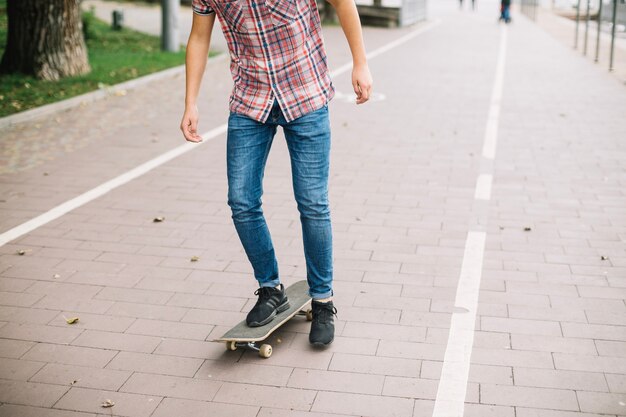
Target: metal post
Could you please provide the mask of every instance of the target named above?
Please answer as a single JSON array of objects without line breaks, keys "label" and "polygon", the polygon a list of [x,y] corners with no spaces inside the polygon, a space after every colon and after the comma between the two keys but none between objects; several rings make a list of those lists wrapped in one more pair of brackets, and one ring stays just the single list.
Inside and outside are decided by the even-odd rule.
[{"label": "metal post", "polygon": [[582,0],[577,0],[576,13],[575,38],[574,47],[574,49],[577,49],[578,43],[579,26],[580,12],[580,1]]},{"label": "metal post", "polygon": [[596,41],[595,62],[599,62],[599,49],[600,43],[601,23],[603,2],[603,1],[604,0],[599,0],[599,8],[597,18],[597,34]]},{"label": "metal post", "polygon": [[162,34],[161,38],[162,44],[162,50],[170,52],[177,52],[180,50],[179,31],[179,0],[162,0]]},{"label": "metal post", "polygon": [[585,21],[585,33],[583,51],[583,55],[585,55],[585,57],[587,53],[588,39],[588,35],[590,16],[590,0],[587,0],[586,14]]},{"label": "metal post", "polygon": [[614,61],[614,47],[615,35],[616,27],[617,5],[617,0],[613,0],[613,9],[611,39],[610,56],[609,71],[613,71],[614,69],[613,65]]}]

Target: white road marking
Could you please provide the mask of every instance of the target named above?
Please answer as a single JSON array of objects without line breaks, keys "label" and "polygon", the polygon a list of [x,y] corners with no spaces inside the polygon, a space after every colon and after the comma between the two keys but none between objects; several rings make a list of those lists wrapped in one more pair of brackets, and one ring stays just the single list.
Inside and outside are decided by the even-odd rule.
[{"label": "white road marking", "polygon": [[495,159],[497,141],[498,125],[502,93],[504,70],[506,55],[506,42],[507,32],[504,27],[501,31],[501,39],[496,70],[496,77],[494,83],[494,87],[492,92],[491,103],[489,111],[483,147],[483,157],[490,159]]},{"label": "white road marking", "polygon": [[[96,199],[114,189],[135,179],[169,161],[192,150],[227,131],[227,124],[223,124],[202,135],[204,141],[196,144],[190,143],[185,143],[148,161],[76,197],[61,204],[38,216],[5,232],[0,235],[0,246],[20,237],[50,222],[87,203]],[[388,51],[437,26],[442,21],[436,20],[426,24],[411,32],[367,54],[368,59],[372,59],[381,54]],[[340,75],[352,69],[351,61],[330,72],[331,78]]]},{"label": "white road marking", "polygon": [[[455,307],[452,317],[442,371],[432,417],[463,417],[473,343],[486,236],[485,231],[470,230],[467,237],[459,281],[455,301]],[[500,112],[507,42],[506,28],[502,27],[496,72],[491,99],[483,146],[484,161],[490,161],[495,158],[497,141],[497,130]],[[493,174],[484,172],[477,178],[475,194],[475,200],[490,200]],[[492,164],[483,164],[490,167]]]},{"label": "white road marking", "polygon": [[475,191],[475,200],[490,200],[491,196],[491,192],[493,176],[490,174],[480,174],[477,179]]},{"label": "white road marking", "polygon": [[[161,165],[196,148],[200,144],[186,143],[156,157],[88,191],[72,199],[67,201],[40,215],[5,232],[0,235],[0,246],[60,217],[69,212],[89,202],[98,198],[112,190],[133,180]],[[218,136],[226,132],[226,125],[222,125],[202,135],[205,142]]]}]

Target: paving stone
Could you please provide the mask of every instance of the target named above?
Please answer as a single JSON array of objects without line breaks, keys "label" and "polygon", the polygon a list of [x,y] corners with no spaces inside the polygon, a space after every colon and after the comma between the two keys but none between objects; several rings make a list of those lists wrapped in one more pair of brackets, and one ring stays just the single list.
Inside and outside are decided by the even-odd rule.
[{"label": "paving stone", "polygon": [[626,394],[618,393],[620,394],[579,391],[577,394],[581,411],[595,413],[609,414],[626,415]]},{"label": "paving stone", "polygon": [[241,405],[199,401],[171,398],[165,398],[154,412],[151,417],[170,417],[174,415],[185,415],[199,417],[210,417],[214,416],[233,417],[256,417],[259,410],[259,406],[243,406]]},{"label": "paving stone", "polygon": [[197,324],[158,320],[137,319],[128,329],[125,333],[175,338],[201,340],[205,340],[213,328],[213,326]]},{"label": "paving stone", "polygon": [[0,373],[4,379],[7,379],[21,381],[27,381],[40,369],[45,365],[43,363],[39,362],[6,358],[2,358],[0,361]]},{"label": "paving stone", "polygon": [[0,338],[4,338],[40,342],[63,344],[68,344],[73,340],[81,333],[81,329],[67,328],[59,328],[55,326],[51,326],[32,324],[19,324],[9,323],[0,329]]},{"label": "paving stone", "polygon": [[79,366],[54,363],[47,363],[40,371],[29,380],[32,382],[42,382],[42,383],[91,388],[114,391],[118,390],[131,374],[131,372],[125,371],[120,371],[84,366]]},{"label": "paving stone", "polygon": [[580,391],[595,391],[604,392],[608,391],[607,383],[603,374],[599,373],[556,370],[523,368],[521,367],[514,367],[513,372],[516,386],[541,387],[564,389],[568,389]]},{"label": "paving stone", "polygon": [[485,384],[481,384],[481,403],[487,404],[529,407],[576,411],[578,410],[578,403],[575,392],[570,390],[561,390],[542,388],[521,387],[513,386],[501,386]]},{"label": "paving stone", "polygon": [[203,401],[211,401],[221,386],[221,382],[210,380],[204,380],[192,378],[177,377],[164,375],[146,374],[135,372],[124,384],[118,391],[140,394],[155,395],[171,398],[179,398]]},{"label": "paving stone", "polygon": [[556,369],[572,370],[593,372],[622,373],[626,373],[626,362],[622,358],[603,356],[589,356],[575,355],[560,353],[556,353],[553,355]]},{"label": "paving stone", "polygon": [[279,366],[275,366],[247,363],[243,364],[225,360],[205,360],[201,367],[196,373],[194,378],[205,379],[216,381],[256,384],[274,386],[285,386],[289,378],[293,371],[293,368]]},{"label": "paving stone", "polygon": [[532,335],[525,335],[511,334],[511,340],[512,348],[518,350],[569,353],[575,354],[596,355],[596,348],[592,340],[586,339],[561,337]]},{"label": "paving stone", "polygon": [[345,372],[339,372],[301,369],[294,369],[287,384],[288,387],[322,391],[345,392],[378,395],[382,393],[385,377],[377,375],[358,374]]},{"label": "paving stone", "polygon": [[86,347],[72,346],[47,343],[39,343],[29,350],[21,359],[31,360],[50,363],[58,363],[82,366],[92,366],[102,368],[117,354],[117,351],[97,349]]},{"label": "paving stone", "polygon": [[19,358],[36,344],[35,342],[8,339],[0,338],[0,356],[4,358]]},{"label": "paving stone", "polygon": [[398,398],[379,396],[370,396],[359,394],[353,394],[329,392],[319,392],[316,398],[311,411],[320,412],[347,414],[353,415],[377,417],[397,417],[411,415],[413,408],[413,400],[404,398]]},{"label": "paving stone", "polygon": [[364,355],[359,355],[336,353],[333,357],[328,369],[333,370],[346,372],[363,373],[382,375],[404,376],[409,377],[419,377],[421,361],[413,359],[375,357]]},{"label": "paving stone", "polygon": [[236,384],[232,383],[224,383],[215,397],[215,401],[232,404],[249,405],[302,410],[309,410],[316,396],[316,392],[309,390],[280,387],[273,387],[257,385],[251,385],[240,383]]},{"label": "paving stone", "polygon": [[3,404],[0,408],[0,416],[5,417],[95,417],[95,414],[78,412],[66,410],[57,410],[46,408],[28,406],[9,404]]},{"label": "paving stone", "polygon": [[131,352],[121,352],[106,365],[107,369],[113,369],[176,376],[193,376],[202,364],[202,360],[191,358],[184,358],[169,356]]},{"label": "paving stone", "polygon": [[39,407],[52,407],[68,390],[69,386],[62,386],[21,381],[0,380],[0,402],[5,403],[27,405]]},{"label": "paving stone", "polygon": [[72,345],[114,350],[149,353],[154,351],[161,341],[161,338],[152,336],[136,335],[124,333],[117,333],[94,330],[85,330],[82,334],[72,341]]},{"label": "paving stone", "polygon": [[147,417],[151,415],[159,404],[163,397],[123,393],[119,392],[73,387],[55,404],[54,408],[73,410],[94,413],[102,413],[106,416],[106,411],[100,405],[109,399],[116,404],[113,406],[115,415],[131,417]]},{"label": "paving stone", "polygon": [[550,321],[531,320],[491,317],[481,317],[480,322],[480,330],[510,333],[515,333],[535,335],[560,336],[562,335],[560,326],[558,322]]}]

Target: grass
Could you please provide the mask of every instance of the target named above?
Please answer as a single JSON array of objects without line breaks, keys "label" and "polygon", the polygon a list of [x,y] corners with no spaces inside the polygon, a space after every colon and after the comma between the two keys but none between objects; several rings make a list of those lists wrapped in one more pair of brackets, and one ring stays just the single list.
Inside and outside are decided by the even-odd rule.
[{"label": "grass", "polygon": [[[85,75],[66,78],[55,82],[38,80],[33,77],[19,74],[0,75],[0,117],[9,115],[46,104],[62,100],[104,87],[175,66],[183,64],[185,52],[169,53],[160,51],[160,38],[127,29],[113,31],[108,24],[95,18],[91,13],[85,12],[83,19],[85,26],[85,35],[92,71]],[[6,0],[0,0],[0,55],[5,51],[7,33]]]}]

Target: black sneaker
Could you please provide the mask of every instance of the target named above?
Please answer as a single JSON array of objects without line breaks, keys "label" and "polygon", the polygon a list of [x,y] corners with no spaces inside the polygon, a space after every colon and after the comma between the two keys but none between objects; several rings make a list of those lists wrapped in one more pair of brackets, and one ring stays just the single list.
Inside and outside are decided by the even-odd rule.
[{"label": "black sneaker", "polygon": [[312,311],[313,319],[311,324],[311,328],[309,336],[309,340],[312,345],[318,347],[328,346],[334,339],[334,317],[337,313],[337,310],[334,306],[332,301],[323,303],[312,300]]},{"label": "black sneaker", "polygon": [[280,284],[280,288],[268,287],[261,287],[253,293],[259,297],[256,304],[248,314],[246,320],[248,326],[253,327],[263,326],[273,320],[277,313],[287,310],[289,307],[289,302],[284,290],[283,284]]}]

